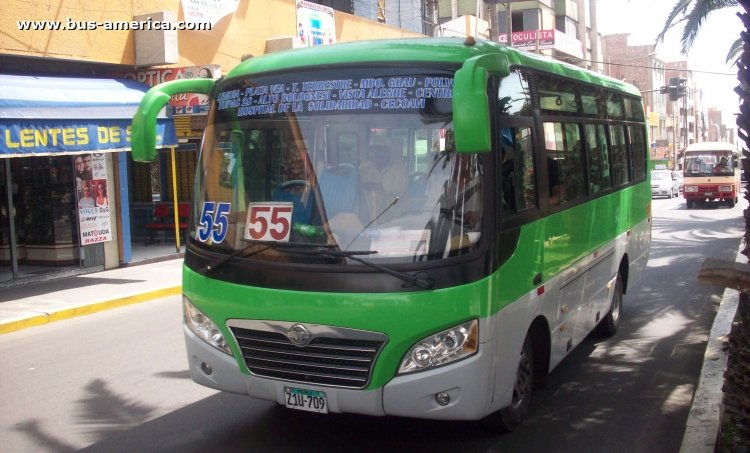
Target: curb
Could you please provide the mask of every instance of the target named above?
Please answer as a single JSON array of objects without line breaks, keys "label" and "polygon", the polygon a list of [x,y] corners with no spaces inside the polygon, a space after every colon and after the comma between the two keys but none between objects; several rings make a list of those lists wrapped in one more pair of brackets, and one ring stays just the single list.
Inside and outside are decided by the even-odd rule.
[{"label": "curb", "polygon": [[[727,367],[728,353],[723,347],[730,332],[739,304],[739,292],[733,289],[728,288],[723,292],[720,304],[709,335],[698,384],[695,390],[682,441],[680,453],[714,453],[716,450],[722,417],[724,373]],[[748,259],[738,251],[736,262],[745,263]]]},{"label": "curb", "polygon": [[0,324],[0,335],[32,327],[72,318],[143,302],[159,298],[182,294],[182,286],[178,285],[119,298],[112,299],[60,310],[48,313],[42,313],[25,317],[21,319],[13,320]]}]

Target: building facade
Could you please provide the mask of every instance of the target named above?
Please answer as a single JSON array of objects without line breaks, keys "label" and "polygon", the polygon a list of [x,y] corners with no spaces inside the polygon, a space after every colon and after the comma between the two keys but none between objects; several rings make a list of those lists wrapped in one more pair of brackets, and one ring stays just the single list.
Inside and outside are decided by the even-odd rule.
[{"label": "building facade", "polygon": [[[434,3],[436,10],[432,13],[436,21],[435,35],[449,35],[453,36],[470,35],[486,39],[494,39],[507,45],[509,39],[513,47],[542,54],[587,68],[597,70],[594,55],[598,55],[599,41],[595,17],[595,2],[570,0],[560,1],[543,0],[508,3],[499,3],[494,5],[465,0],[438,0]],[[474,26],[477,19],[483,24]],[[594,9],[588,8],[589,3],[594,4]],[[593,41],[589,36],[597,36]]]}]

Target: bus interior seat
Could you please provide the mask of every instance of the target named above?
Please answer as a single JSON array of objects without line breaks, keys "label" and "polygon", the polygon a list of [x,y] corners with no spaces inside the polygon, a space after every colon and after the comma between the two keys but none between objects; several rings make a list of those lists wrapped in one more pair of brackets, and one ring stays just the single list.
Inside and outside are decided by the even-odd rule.
[{"label": "bus interior seat", "polygon": [[325,169],[319,177],[320,190],[327,215],[329,219],[341,212],[356,213],[359,190],[359,174],[357,168],[350,164],[338,164],[340,165]]},{"label": "bus interior seat", "polygon": [[273,190],[272,199],[276,201],[281,201],[292,202],[293,206],[292,217],[292,223],[310,224],[313,208],[311,193],[308,182],[302,180],[291,180],[282,184]]}]

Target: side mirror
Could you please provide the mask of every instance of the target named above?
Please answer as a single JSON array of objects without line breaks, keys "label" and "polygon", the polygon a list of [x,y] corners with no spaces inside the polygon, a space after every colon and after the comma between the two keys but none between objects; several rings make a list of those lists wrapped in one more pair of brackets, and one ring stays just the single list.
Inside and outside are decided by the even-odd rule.
[{"label": "side mirror", "polygon": [[491,151],[491,136],[489,102],[487,94],[488,78],[490,73],[503,77],[508,76],[510,72],[507,57],[501,54],[490,54],[469,58],[455,74],[452,105],[453,109],[453,122],[456,151],[462,153],[484,153]]},{"label": "side mirror", "polygon": [[157,117],[173,95],[183,93],[191,93],[210,94],[216,82],[214,79],[197,78],[195,79],[182,79],[162,83],[149,89],[141,101],[132,121],[131,132],[131,153],[134,160],[140,162],[152,162],[155,158]]}]

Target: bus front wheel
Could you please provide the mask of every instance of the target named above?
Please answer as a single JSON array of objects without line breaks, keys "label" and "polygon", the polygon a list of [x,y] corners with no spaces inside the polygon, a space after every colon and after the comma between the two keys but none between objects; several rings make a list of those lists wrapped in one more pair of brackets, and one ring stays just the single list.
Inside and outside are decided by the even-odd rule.
[{"label": "bus front wheel", "polygon": [[499,432],[509,432],[521,424],[528,410],[534,383],[534,372],[533,347],[530,334],[527,334],[520,354],[512,396],[511,405],[486,417],[483,421],[486,427]]}]

